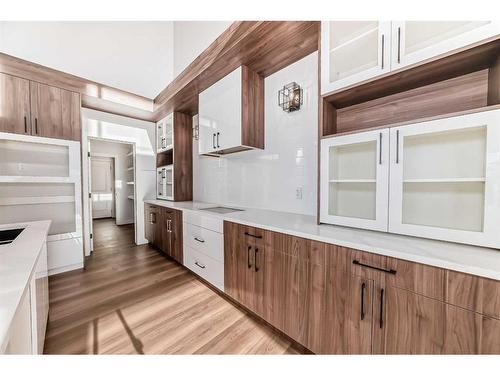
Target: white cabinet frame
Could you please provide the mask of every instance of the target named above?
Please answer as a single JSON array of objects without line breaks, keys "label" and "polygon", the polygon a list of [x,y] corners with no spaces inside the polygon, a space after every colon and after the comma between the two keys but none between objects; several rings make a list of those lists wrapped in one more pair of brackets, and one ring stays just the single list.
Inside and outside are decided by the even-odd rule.
[{"label": "white cabinet frame", "polygon": [[[391,22],[387,21],[379,22],[378,29],[378,62],[377,66],[371,68],[330,83],[329,73],[330,67],[330,21],[321,21],[321,94],[323,95],[371,78],[389,72],[391,68],[390,64],[391,58]],[[357,58],[353,55],[353,59]]]},{"label": "white cabinet frame", "polygon": [[[500,241],[500,110],[491,110],[483,112],[436,120],[392,128],[390,135],[390,197],[389,232],[397,233],[490,247],[500,247]],[[448,130],[472,128],[486,126],[486,163],[484,181],[484,208],[483,231],[479,232],[403,223],[403,176],[404,156],[403,149],[406,136],[418,135],[441,132]]]},{"label": "white cabinet frame", "polygon": [[[173,146],[174,140],[174,122],[173,113],[171,113],[156,123],[156,143],[157,153],[161,153],[173,149],[174,145]],[[170,126],[171,137],[171,141],[169,144],[167,141],[167,136],[169,129]]]},{"label": "white cabinet frame", "polygon": [[405,49],[405,21],[392,21],[392,37],[391,70],[395,70],[401,68],[435,57],[439,56],[470,45],[496,36],[500,34],[500,22],[491,22],[483,26],[478,27],[464,33],[438,42],[420,50],[407,54],[404,53]]},{"label": "white cabinet frame", "polygon": [[[325,223],[355,227],[374,230],[387,231],[388,219],[388,190],[389,168],[389,129],[382,129],[380,130],[370,131],[348,135],[323,139],[321,142],[321,166],[320,193],[321,197],[320,216],[320,222]],[[375,196],[375,220],[333,215],[329,214],[330,171],[330,147],[375,141],[377,145],[376,149],[375,172],[376,170],[375,187],[376,191]],[[364,183],[362,181],[351,180],[354,182]]]}]

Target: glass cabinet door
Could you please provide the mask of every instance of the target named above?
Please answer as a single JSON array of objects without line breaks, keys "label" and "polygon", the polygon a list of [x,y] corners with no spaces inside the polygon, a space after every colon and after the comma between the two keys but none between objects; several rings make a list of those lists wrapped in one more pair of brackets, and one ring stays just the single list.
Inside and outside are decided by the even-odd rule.
[{"label": "glass cabinet door", "polygon": [[386,128],[379,131],[372,131],[356,134],[336,137],[322,140],[321,149],[321,203],[320,214],[321,222],[340,225],[353,226],[361,228],[387,231],[388,179],[389,153],[389,132]]},{"label": "glass cabinet door", "polygon": [[323,21],[321,25],[321,66],[322,94],[330,92],[389,71],[390,67],[390,42],[391,23],[375,21]]},{"label": "glass cabinet door", "polygon": [[157,123],[157,152],[161,152],[166,151],[173,148],[173,142],[174,138],[173,131],[173,113],[172,113],[158,122]]},{"label": "glass cabinet door", "polygon": [[498,212],[500,205],[500,132],[498,128],[500,124],[500,111],[496,110],[415,124],[391,129],[391,147],[390,192],[390,221],[389,230],[392,232],[487,246],[500,246],[498,231],[500,227],[500,216]]},{"label": "glass cabinet door", "polygon": [[408,65],[452,51],[494,36],[500,34],[500,27],[498,22],[484,21],[394,21],[392,24],[392,46],[391,61],[392,69],[396,69]]}]

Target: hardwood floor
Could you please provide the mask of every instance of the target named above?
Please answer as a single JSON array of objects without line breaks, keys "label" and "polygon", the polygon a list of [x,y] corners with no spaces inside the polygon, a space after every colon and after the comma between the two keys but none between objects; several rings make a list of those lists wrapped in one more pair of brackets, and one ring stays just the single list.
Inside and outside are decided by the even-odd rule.
[{"label": "hardwood floor", "polygon": [[85,270],[73,271],[49,277],[50,303],[49,319],[44,350],[46,354],[251,354],[280,354],[301,352],[293,344],[268,326],[226,300],[209,288],[186,269],[148,245],[136,246],[134,242],[134,229],[132,225],[117,227],[111,219],[94,220],[94,254],[87,259]]}]

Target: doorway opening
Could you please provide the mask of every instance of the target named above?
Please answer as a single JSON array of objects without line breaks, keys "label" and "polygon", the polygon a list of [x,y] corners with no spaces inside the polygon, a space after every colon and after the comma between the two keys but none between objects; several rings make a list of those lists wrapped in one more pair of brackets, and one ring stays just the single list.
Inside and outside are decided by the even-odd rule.
[{"label": "doorway opening", "polygon": [[110,229],[113,225],[126,227],[134,232],[135,222],[135,174],[134,145],[129,143],[89,139],[88,145],[89,169],[88,177],[89,187],[89,209],[91,221],[91,253],[94,249],[94,241],[102,242],[118,240],[112,236],[119,237],[120,230],[100,230],[104,228]]}]

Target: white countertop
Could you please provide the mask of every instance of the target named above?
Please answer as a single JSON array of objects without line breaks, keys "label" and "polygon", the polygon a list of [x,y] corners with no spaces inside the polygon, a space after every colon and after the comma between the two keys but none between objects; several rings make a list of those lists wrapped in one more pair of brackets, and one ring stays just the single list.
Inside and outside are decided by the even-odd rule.
[{"label": "white countertop", "polygon": [[218,217],[228,221],[292,235],[387,256],[466,273],[493,279],[500,280],[500,250],[453,243],[394,234],[381,232],[322,224],[318,225],[314,216],[289,213],[261,209],[241,208],[245,211],[225,214],[219,214],[206,211],[199,211],[200,208],[212,207],[218,205],[199,202],[174,202],[158,200],[145,200],[145,203],[149,203],[181,210],[195,211],[203,215],[209,215]]},{"label": "white countertop", "polygon": [[33,222],[19,223],[0,225],[0,230],[19,228],[26,228],[11,244],[0,245],[0,354],[4,351],[6,346],[11,324],[19,304],[32,276],[43,245],[46,241],[51,222],[50,220]]}]

